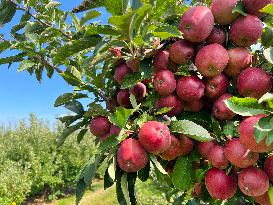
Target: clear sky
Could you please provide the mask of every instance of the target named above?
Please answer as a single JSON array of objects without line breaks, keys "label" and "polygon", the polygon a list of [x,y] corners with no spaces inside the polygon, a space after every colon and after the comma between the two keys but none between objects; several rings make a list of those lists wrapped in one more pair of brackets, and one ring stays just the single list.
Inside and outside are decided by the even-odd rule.
[{"label": "clear sky", "polygon": [[[59,115],[67,113],[66,109],[60,108],[54,108],[54,103],[56,98],[60,95],[66,92],[70,92],[74,89],[66,84],[62,78],[55,73],[52,79],[48,79],[46,75],[44,75],[41,85],[35,78],[35,76],[31,76],[26,72],[17,73],[18,64],[14,64],[8,69],[8,65],[0,65],[0,124],[8,124],[21,119],[29,117],[29,113],[35,113],[39,117],[52,121]],[[62,4],[61,8],[64,10],[70,11],[82,1],[79,0],[59,0]],[[98,18],[104,23],[107,21],[108,14],[102,9],[98,9],[102,14],[102,16]],[[9,27],[1,28],[1,33],[7,35],[9,31]],[[2,57],[4,55],[0,55]]]}]

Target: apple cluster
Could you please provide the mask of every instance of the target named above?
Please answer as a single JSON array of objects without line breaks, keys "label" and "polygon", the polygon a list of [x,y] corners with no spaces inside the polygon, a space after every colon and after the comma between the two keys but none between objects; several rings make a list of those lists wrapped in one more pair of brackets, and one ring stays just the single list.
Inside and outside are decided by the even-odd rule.
[{"label": "apple cluster", "polygon": [[[236,88],[239,96],[244,97],[250,97],[258,99],[272,89],[272,76],[262,68],[252,66],[252,55],[249,47],[258,42],[263,30],[263,23],[261,19],[265,15],[258,11],[273,0],[242,0],[248,15],[242,15],[233,11],[238,1],[234,0],[212,0],[210,7],[202,6],[196,6],[189,8],[180,18],[179,29],[183,35],[183,39],[178,39],[170,45],[158,51],[153,57],[154,76],[136,84],[131,89],[120,89],[117,94],[108,101],[108,108],[111,112],[115,108],[111,105],[131,108],[130,94],[133,94],[138,102],[144,102],[148,89],[152,89],[160,96],[153,108],[158,109],[167,107],[171,109],[166,113],[169,117],[178,116],[184,111],[192,112],[209,111],[213,117],[220,121],[232,120],[237,115],[226,106],[225,101],[234,95],[228,91],[229,86]],[[223,200],[231,199],[235,194],[238,186],[240,191],[244,194],[254,198],[256,202],[265,205],[270,205],[268,194],[270,179],[273,183],[273,155],[267,158],[262,169],[256,166],[260,153],[267,153],[273,150],[273,143],[267,147],[265,139],[258,144],[254,139],[254,125],[266,115],[259,115],[245,118],[241,121],[239,127],[239,138],[232,137],[223,145],[215,141],[203,142],[197,142],[185,135],[171,133],[167,125],[157,121],[149,121],[143,124],[138,131],[137,137],[130,137],[121,142],[117,154],[117,161],[120,168],[126,172],[135,172],[145,167],[149,159],[148,152],[171,162],[180,156],[187,155],[196,147],[200,154],[203,161],[208,162],[212,168],[207,171],[204,184],[212,198]],[[120,132],[119,128],[111,124],[107,117],[100,116],[92,119],[90,129],[93,134],[103,140],[112,135],[116,135]],[[116,66],[114,78],[118,85],[122,85],[126,76],[131,73],[139,72],[141,59],[136,58],[125,61],[120,59]],[[177,74],[180,68],[186,66],[191,67],[189,74],[182,76]],[[227,168],[233,165],[233,170],[227,174]]]}]

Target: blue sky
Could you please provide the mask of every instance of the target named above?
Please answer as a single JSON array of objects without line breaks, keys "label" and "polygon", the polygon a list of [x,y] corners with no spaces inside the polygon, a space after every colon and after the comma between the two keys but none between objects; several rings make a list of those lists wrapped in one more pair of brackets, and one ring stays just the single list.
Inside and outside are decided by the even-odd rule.
[{"label": "blue sky", "polygon": [[[54,108],[54,103],[56,98],[60,95],[66,92],[70,92],[74,89],[65,83],[64,80],[55,73],[52,79],[49,79],[44,75],[41,85],[35,78],[35,76],[31,76],[26,72],[17,73],[17,69],[18,65],[14,64],[8,69],[8,65],[0,65],[0,124],[9,124],[19,120],[23,118],[28,118],[29,113],[35,113],[39,117],[52,121],[58,116],[67,113],[66,109],[60,108]],[[81,2],[80,0],[59,0],[62,4],[61,8],[64,10],[71,10]],[[102,16],[98,18],[104,23],[107,21],[108,14],[102,9],[98,9],[102,14]],[[1,29],[1,33],[8,34],[10,26],[9,28],[8,26]]]}]

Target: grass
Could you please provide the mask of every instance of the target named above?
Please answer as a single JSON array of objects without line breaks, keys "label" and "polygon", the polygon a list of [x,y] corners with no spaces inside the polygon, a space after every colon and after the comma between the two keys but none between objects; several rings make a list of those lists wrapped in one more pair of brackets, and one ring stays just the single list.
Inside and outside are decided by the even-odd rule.
[{"label": "grass", "polygon": [[[81,202],[81,205],[104,205],[108,204],[115,205],[119,205],[117,199],[116,200],[115,186],[112,187],[106,190],[103,189],[103,183],[104,182],[100,181],[94,183],[91,190],[86,192]],[[137,181],[136,186],[136,194],[140,205],[167,205],[168,203],[165,199],[160,191],[156,189],[155,185],[153,185],[152,181],[148,181],[144,183]],[[55,201],[53,201],[51,205],[74,205],[75,203],[75,196],[70,196],[70,197]]]}]

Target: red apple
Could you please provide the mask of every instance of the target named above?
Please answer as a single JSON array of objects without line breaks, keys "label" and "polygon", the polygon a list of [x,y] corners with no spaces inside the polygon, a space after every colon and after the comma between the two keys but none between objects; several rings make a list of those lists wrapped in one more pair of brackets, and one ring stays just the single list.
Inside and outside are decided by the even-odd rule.
[{"label": "red apple", "polygon": [[174,75],[171,71],[167,70],[160,70],[155,76],[154,81],[154,85],[155,89],[159,94],[160,95],[164,96],[169,95],[173,93],[176,87],[176,81]]},{"label": "red apple", "polygon": [[171,45],[169,52],[171,61],[172,61],[175,63],[182,65],[187,63],[193,58],[194,54],[194,50],[193,45],[189,42],[185,40],[180,40]]}]

